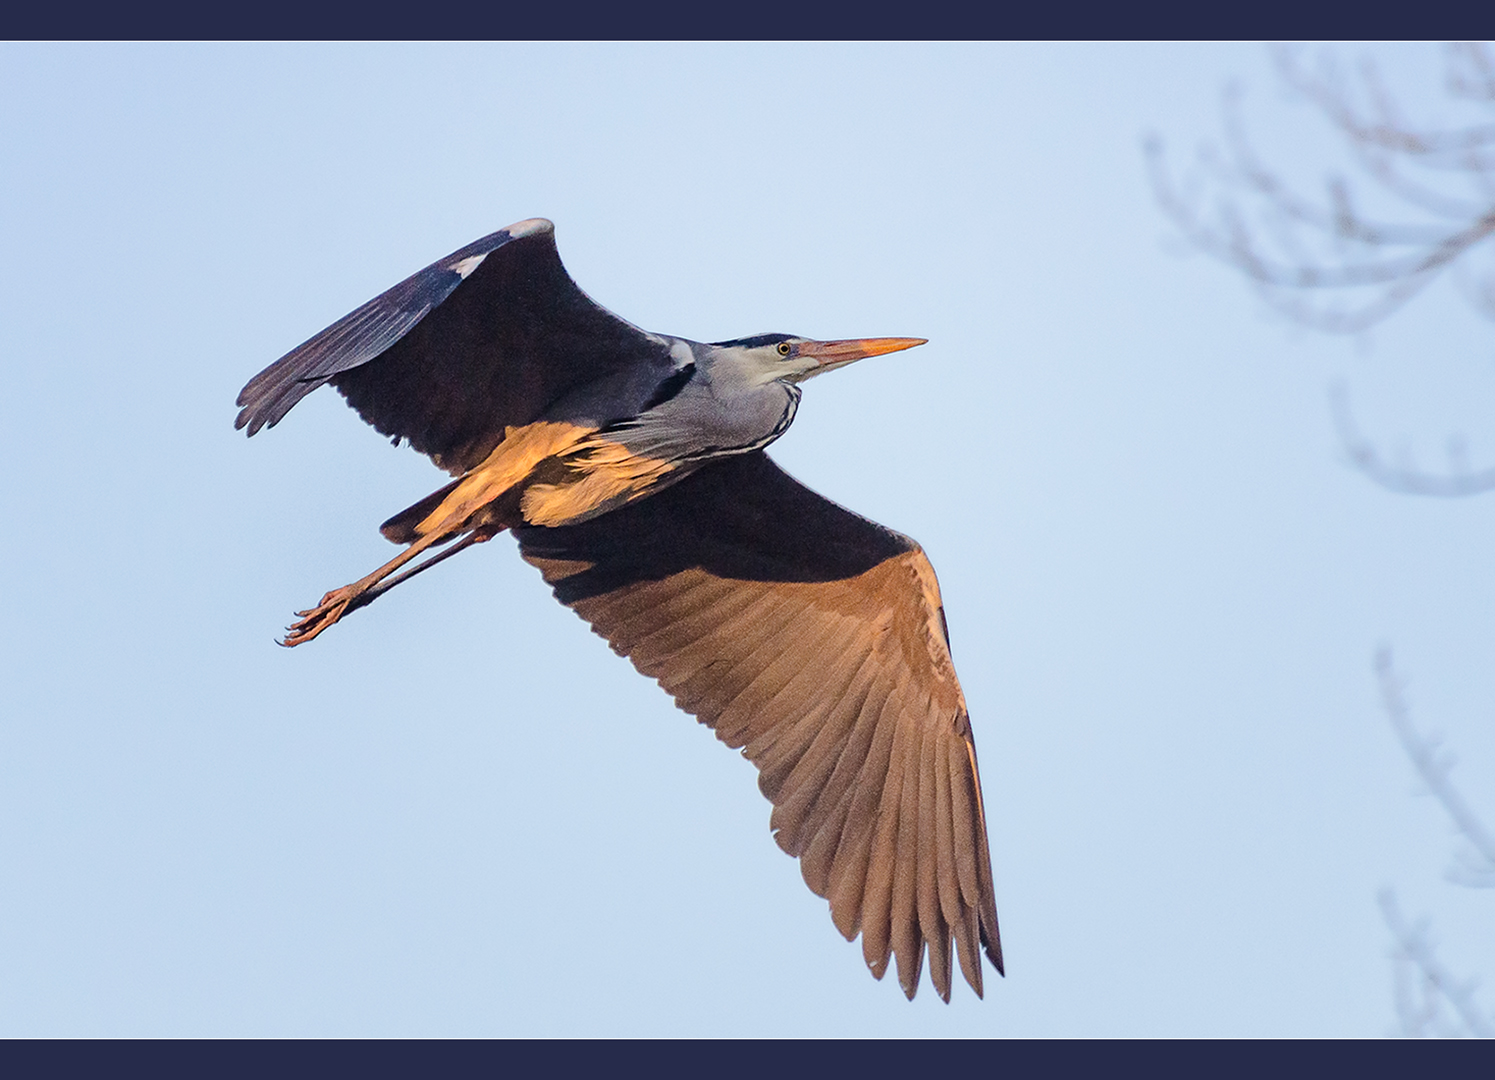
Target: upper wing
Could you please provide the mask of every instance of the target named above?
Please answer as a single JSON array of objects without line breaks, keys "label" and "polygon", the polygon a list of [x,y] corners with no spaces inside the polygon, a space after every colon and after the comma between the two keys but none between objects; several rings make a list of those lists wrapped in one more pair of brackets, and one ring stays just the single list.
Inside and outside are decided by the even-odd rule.
[{"label": "upper wing", "polygon": [[565,271],[556,249],[552,222],[535,218],[501,230],[459,249],[353,311],[258,374],[241,390],[236,428],[248,426],[250,435],[279,421],[303,396],[330,380],[365,420],[384,434],[402,438],[456,475],[482,461],[504,436],[505,428],[532,422],[559,397],[581,385],[667,354],[669,344],[613,315],[586,296]]},{"label": "upper wing", "polygon": [[539,567],[557,595],[729,745],[738,748],[760,769],[760,789],[775,804],[770,823],[783,850],[799,857],[808,886],[829,901],[834,922],[849,941],[861,931],[865,959],[878,979],[895,953],[901,986],[913,998],[927,942],[935,988],[948,1001],[952,935],[966,979],[981,994],[979,940],[1000,972],[1002,963],[980,785],[966,706],[950,659],[938,589],[930,564],[916,543],[822,499],[755,451],[713,464],[658,494],[577,526],[515,529],[524,558]]}]

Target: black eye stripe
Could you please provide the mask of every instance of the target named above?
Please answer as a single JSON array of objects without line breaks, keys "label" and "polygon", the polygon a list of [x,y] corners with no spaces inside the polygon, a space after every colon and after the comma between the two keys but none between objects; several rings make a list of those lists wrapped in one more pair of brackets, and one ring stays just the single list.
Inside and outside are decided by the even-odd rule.
[{"label": "black eye stripe", "polygon": [[757,348],[766,345],[773,345],[787,340],[794,336],[789,334],[773,333],[722,341],[711,343],[719,347]]}]

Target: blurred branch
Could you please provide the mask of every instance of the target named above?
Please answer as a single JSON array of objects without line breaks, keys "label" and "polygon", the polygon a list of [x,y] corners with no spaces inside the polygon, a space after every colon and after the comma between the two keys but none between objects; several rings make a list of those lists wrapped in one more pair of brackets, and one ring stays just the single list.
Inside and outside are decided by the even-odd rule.
[{"label": "blurred branch", "polygon": [[[1384,919],[1396,942],[1394,957],[1396,964],[1395,999],[1401,1033],[1409,1037],[1456,1036],[1495,1037],[1495,1026],[1479,1009],[1474,999],[1477,980],[1459,981],[1441,964],[1429,939],[1427,920],[1409,924],[1403,917],[1393,891],[1386,889],[1379,892],[1378,901]],[[1454,1022],[1445,1017],[1444,1003],[1451,1008]]]},{"label": "blurred branch", "polygon": [[1487,102],[1495,101],[1495,63],[1486,49],[1476,43],[1458,43],[1451,48],[1451,61],[1448,74],[1448,85],[1451,95],[1471,100]]},{"label": "blurred branch", "polygon": [[1383,648],[1377,651],[1375,666],[1383,707],[1400,742],[1427,789],[1446,811],[1467,846],[1455,851],[1455,865],[1446,873],[1450,881],[1472,887],[1495,887],[1495,839],[1453,785],[1450,775],[1456,760],[1451,754],[1440,753],[1441,739],[1435,735],[1424,736],[1416,730],[1402,694],[1401,685],[1394,671],[1390,649]]},{"label": "blurred branch", "polygon": [[1354,466],[1375,482],[1391,491],[1404,494],[1441,497],[1463,497],[1495,490],[1495,468],[1470,471],[1462,442],[1451,441],[1449,451],[1450,469],[1444,474],[1422,472],[1410,464],[1393,464],[1384,459],[1377,447],[1360,433],[1349,406],[1348,393],[1342,382],[1331,388],[1331,407],[1341,442]]},{"label": "blurred branch", "polygon": [[[1316,103],[1341,132],[1357,144],[1435,160],[1447,157],[1461,162],[1469,154],[1495,148],[1495,122],[1434,131],[1418,131],[1400,118],[1394,101],[1385,90],[1375,65],[1367,60],[1360,65],[1361,78],[1376,115],[1368,118],[1352,107],[1350,94],[1336,65],[1322,60],[1317,73],[1304,69],[1293,50],[1280,46],[1273,54],[1283,79]],[[1449,46],[1444,77],[1451,95],[1482,104],[1495,103],[1495,67],[1485,44],[1466,41]]]},{"label": "blurred branch", "polygon": [[[1303,325],[1334,332],[1359,332],[1390,315],[1495,232],[1495,123],[1422,129],[1403,120],[1373,64],[1362,64],[1357,80],[1347,80],[1331,58],[1324,57],[1310,70],[1293,50],[1281,48],[1274,54],[1282,81],[1312,102],[1347,146],[1360,172],[1371,180],[1380,201],[1402,209],[1392,220],[1364,213],[1345,178],[1330,176],[1320,194],[1306,194],[1261,162],[1240,113],[1240,92],[1226,91],[1224,146],[1201,149],[1198,172],[1178,185],[1167,166],[1162,140],[1154,134],[1145,142],[1153,188],[1160,205],[1191,244],[1242,272],[1268,304]],[[1495,110],[1495,63],[1482,45],[1452,47],[1444,69],[1450,95]],[[1495,319],[1495,274],[1470,282],[1465,291],[1479,312]],[[1446,190],[1451,179],[1464,190],[1456,194]]]}]

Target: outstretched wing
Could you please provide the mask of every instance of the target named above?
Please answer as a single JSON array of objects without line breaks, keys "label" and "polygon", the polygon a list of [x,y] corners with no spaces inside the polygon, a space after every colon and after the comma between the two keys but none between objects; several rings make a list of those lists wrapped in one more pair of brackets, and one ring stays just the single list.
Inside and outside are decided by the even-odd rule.
[{"label": "outstretched wing", "polygon": [[933,983],[949,999],[952,937],[965,977],[979,995],[983,986],[978,941],[1000,972],[1002,963],[980,785],[967,710],[950,658],[940,598],[932,567],[916,543],[824,500],[756,451],[714,463],[661,493],[577,526],[515,529],[524,557],[539,568],[560,599],[726,742],[758,766],[760,789],[775,804],[770,823],[780,847],[799,858],[806,883],[829,901],[833,920],[848,941],[862,934],[864,957],[878,979],[896,954],[900,984],[911,999],[917,988],[927,943]]},{"label": "outstretched wing", "polygon": [[593,302],[571,279],[560,262],[550,221],[535,218],[503,229],[459,249],[358,308],[289,353],[249,381],[238,397],[237,428],[248,427],[250,435],[279,421],[303,396],[330,381],[369,424],[385,435],[402,438],[455,475],[482,461],[503,438],[506,427],[531,423],[558,398],[583,385],[644,363],[667,364],[668,343],[631,325]]}]

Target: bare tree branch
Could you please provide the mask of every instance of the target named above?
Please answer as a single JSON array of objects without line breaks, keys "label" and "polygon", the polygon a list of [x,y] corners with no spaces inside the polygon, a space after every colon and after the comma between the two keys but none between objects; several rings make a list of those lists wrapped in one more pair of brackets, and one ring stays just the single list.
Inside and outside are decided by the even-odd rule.
[{"label": "bare tree branch", "polygon": [[[1199,170],[1209,183],[1174,184],[1160,138],[1152,135],[1145,143],[1155,195],[1168,215],[1192,245],[1239,270],[1255,285],[1264,301],[1295,321],[1330,332],[1360,332],[1390,315],[1495,233],[1495,122],[1422,130],[1403,119],[1373,64],[1364,64],[1353,84],[1328,57],[1309,69],[1294,50],[1278,49],[1275,60],[1282,80],[1313,104],[1347,146],[1356,165],[1386,200],[1405,211],[1398,220],[1383,220],[1362,212],[1347,180],[1328,177],[1321,195],[1305,194],[1261,162],[1241,116],[1239,91],[1226,90],[1224,155],[1209,147],[1200,154]],[[1495,110],[1495,62],[1482,46],[1462,46],[1448,53],[1445,78],[1454,97]],[[1495,276],[1465,286],[1480,314],[1495,316]],[[1446,190],[1450,181],[1467,190],[1459,195]],[[1213,194],[1212,204],[1202,198],[1205,187]],[[1355,103],[1360,97],[1370,101],[1368,110]]]},{"label": "bare tree branch", "polygon": [[[1429,936],[1427,920],[1409,924],[1402,915],[1394,893],[1385,888],[1377,896],[1382,915],[1396,942],[1393,954],[1396,964],[1395,999],[1401,1034],[1411,1037],[1424,1037],[1429,1035],[1495,1037],[1495,1024],[1481,1012],[1474,998],[1478,980],[1458,980],[1438,960]],[[1444,1002],[1451,1008],[1455,1022],[1451,1024],[1444,1014]]]},{"label": "bare tree branch", "polygon": [[[1290,180],[1263,162],[1243,121],[1240,92],[1228,88],[1223,105],[1224,137],[1220,145],[1201,147],[1195,166],[1176,180],[1158,135],[1148,137],[1145,146],[1153,190],[1163,210],[1189,244],[1239,271],[1268,305],[1305,326],[1337,333],[1361,332],[1386,318],[1448,272],[1476,313],[1495,320],[1495,270],[1477,265],[1477,251],[1492,252],[1495,233],[1495,121],[1425,127],[1407,120],[1374,64],[1362,63],[1352,78],[1328,54],[1307,65],[1298,51],[1282,48],[1274,56],[1282,82],[1309,101],[1345,145],[1358,185],[1337,174],[1326,177],[1321,189]],[[1456,979],[1437,959],[1426,921],[1407,923],[1390,889],[1379,896],[1382,915],[1395,940],[1395,1002],[1402,1034],[1495,1036],[1495,1023],[1474,1002],[1475,982]],[[1383,706],[1404,750],[1430,794],[1436,798],[1462,838],[1446,877],[1463,886],[1495,887],[1495,839],[1452,783],[1453,757],[1439,750],[1439,738],[1417,732],[1386,648],[1374,662]],[[1455,497],[1495,490],[1495,468],[1470,471],[1461,441],[1450,445],[1448,472],[1439,475],[1388,460],[1354,423],[1344,387],[1332,390],[1335,423],[1354,466],[1386,489],[1406,494]],[[1449,97],[1495,117],[1495,56],[1482,44],[1450,47],[1443,72]]]},{"label": "bare tree branch", "polygon": [[[1352,97],[1333,59],[1321,56],[1317,73],[1306,70],[1294,49],[1280,47],[1274,50],[1274,60],[1284,80],[1315,102],[1336,127],[1353,142],[1374,145],[1404,154],[1430,157],[1463,155],[1469,151],[1495,147],[1495,123],[1432,131],[1417,131],[1400,118],[1394,99],[1385,90],[1375,65],[1368,60],[1361,63],[1361,79],[1378,116],[1373,120],[1363,116],[1353,107]],[[1478,43],[1464,43],[1450,48],[1445,70],[1451,87],[1462,63],[1473,62],[1477,70],[1491,71],[1491,62],[1486,48]],[[1495,100],[1484,92],[1459,95],[1481,103]]]},{"label": "bare tree branch", "polygon": [[1461,442],[1450,441],[1450,470],[1444,474],[1423,472],[1410,465],[1395,465],[1385,460],[1376,446],[1360,433],[1350,409],[1347,389],[1343,383],[1336,383],[1330,390],[1331,409],[1341,442],[1352,464],[1374,482],[1395,493],[1439,497],[1464,497],[1495,490],[1495,467],[1470,472]]},{"label": "bare tree branch", "polygon": [[1449,880],[1472,887],[1495,887],[1495,839],[1452,783],[1450,776],[1455,760],[1452,755],[1440,752],[1440,738],[1435,735],[1423,736],[1414,726],[1393,667],[1390,649],[1382,647],[1376,654],[1375,666],[1383,708],[1408,757],[1428,790],[1444,808],[1467,846],[1455,853],[1456,865],[1447,872]]},{"label": "bare tree branch", "polygon": [[1471,100],[1486,102],[1495,101],[1495,61],[1487,50],[1474,43],[1457,43],[1450,48],[1450,62],[1447,78],[1447,84],[1451,94]]}]

